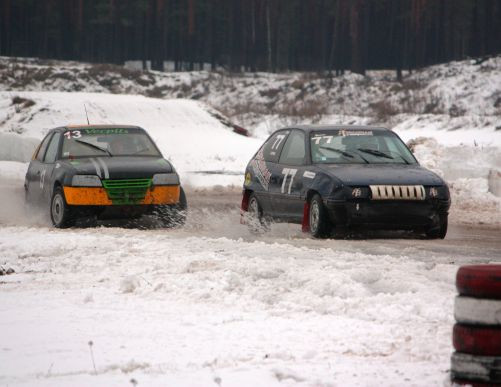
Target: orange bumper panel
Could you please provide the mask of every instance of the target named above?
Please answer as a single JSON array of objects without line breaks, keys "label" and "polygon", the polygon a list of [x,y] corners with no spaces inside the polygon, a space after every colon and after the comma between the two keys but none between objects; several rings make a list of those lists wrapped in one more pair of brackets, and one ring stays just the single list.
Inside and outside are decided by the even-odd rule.
[{"label": "orange bumper panel", "polygon": [[180,186],[158,186],[148,189],[144,199],[143,204],[174,204],[179,202],[180,192]]},{"label": "orange bumper panel", "polygon": [[104,188],[100,187],[64,187],[64,193],[66,201],[68,205],[113,205],[107,194]]},{"label": "orange bumper panel", "polygon": [[[106,190],[101,187],[70,187],[66,186],[64,189],[65,198],[68,205],[93,205],[97,206],[110,205],[114,205],[108,197]],[[180,190],[180,186],[159,186],[148,189],[144,199],[140,204],[146,205],[167,204],[174,204],[179,202]]]}]

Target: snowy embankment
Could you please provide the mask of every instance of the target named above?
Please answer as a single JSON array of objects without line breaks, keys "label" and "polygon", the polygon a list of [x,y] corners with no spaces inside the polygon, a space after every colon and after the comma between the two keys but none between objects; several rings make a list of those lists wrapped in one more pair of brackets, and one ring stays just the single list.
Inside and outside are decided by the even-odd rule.
[{"label": "snowy embankment", "polygon": [[[5,227],[0,234],[2,265],[15,268],[19,274],[3,277],[0,297],[2,344],[0,355],[0,385],[127,385],[133,378],[141,385],[218,385],[222,386],[289,385],[319,386],[335,381],[336,385],[440,385],[446,380],[450,354],[455,265],[450,264],[451,256],[436,253],[433,257],[410,247],[397,255],[371,252],[368,246],[358,243],[352,248],[343,241],[327,243],[320,249],[293,246],[283,242],[272,244],[220,238],[178,237],[185,232],[145,231],[120,229],[52,230],[44,228]],[[95,371],[90,349],[95,359]]]},{"label": "snowy embankment", "polygon": [[[181,175],[183,184],[196,187],[223,185],[242,186],[244,167],[264,139],[244,137],[235,133],[212,114],[212,110],[202,103],[188,100],[163,100],[138,96],[133,96],[87,93],[33,92],[0,92],[0,177],[12,179],[23,180],[28,161],[40,140],[50,128],[66,124],[86,122],[84,104],[88,109],[90,123],[111,123],[136,124],[147,129],[167,158],[171,160]],[[442,176],[451,185],[453,202],[451,221],[470,224],[481,223],[501,225],[501,139],[501,131],[477,129],[448,132],[437,128],[431,129],[413,130],[397,127],[396,131],[407,142],[412,145],[419,161]],[[333,118],[325,118],[325,122],[335,122]],[[13,103],[13,98],[26,102]]]},{"label": "snowy embankment", "polygon": [[[155,141],[166,158],[170,159],[183,178],[183,184],[202,185],[242,185],[245,166],[260,144],[259,140],[245,137],[234,133],[211,114],[211,109],[202,103],[188,100],[163,100],[138,96],[133,96],[86,93],[40,92],[0,92],[0,160],[28,161],[36,146],[49,129],[62,125],[86,123],[84,104],[87,109],[90,122],[97,124],[123,124],[138,125],[146,129]],[[22,101],[32,101],[28,102],[13,103],[15,97]]]}]

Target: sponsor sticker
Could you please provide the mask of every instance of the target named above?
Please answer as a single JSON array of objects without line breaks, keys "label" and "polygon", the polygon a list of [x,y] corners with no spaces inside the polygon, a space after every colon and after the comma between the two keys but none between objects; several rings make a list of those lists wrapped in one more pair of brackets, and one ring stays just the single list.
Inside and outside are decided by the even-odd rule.
[{"label": "sponsor sticker", "polygon": [[245,176],[245,180],[244,185],[248,186],[249,185],[251,184],[251,180],[252,180],[250,172],[249,174],[248,172]]},{"label": "sponsor sticker", "polygon": [[306,171],[303,173],[303,177],[311,179],[315,178],[316,174],[316,173],[310,171]]},{"label": "sponsor sticker", "polygon": [[251,161],[251,166],[254,173],[258,180],[265,190],[269,190],[269,182],[271,177],[271,173],[268,169],[264,160],[262,148],[257,154],[255,159]]},{"label": "sponsor sticker", "polygon": [[373,131],[369,130],[339,130],[338,135],[341,136],[373,136]]}]

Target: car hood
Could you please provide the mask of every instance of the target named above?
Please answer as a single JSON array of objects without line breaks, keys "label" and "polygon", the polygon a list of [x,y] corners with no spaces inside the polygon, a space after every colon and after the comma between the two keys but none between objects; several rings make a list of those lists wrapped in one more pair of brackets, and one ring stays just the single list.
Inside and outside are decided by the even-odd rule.
[{"label": "car hood", "polygon": [[443,180],[436,174],[418,165],[392,164],[333,164],[329,165],[323,165],[319,166],[321,170],[338,179],[347,185],[365,186],[370,185],[438,185],[444,184]]},{"label": "car hood", "polygon": [[143,178],[150,178],[157,173],[169,173],[173,171],[172,165],[166,160],[160,157],[104,157],[82,158],[64,161],[64,163],[70,164],[77,174],[86,174],[97,175],[104,179],[120,179]]}]

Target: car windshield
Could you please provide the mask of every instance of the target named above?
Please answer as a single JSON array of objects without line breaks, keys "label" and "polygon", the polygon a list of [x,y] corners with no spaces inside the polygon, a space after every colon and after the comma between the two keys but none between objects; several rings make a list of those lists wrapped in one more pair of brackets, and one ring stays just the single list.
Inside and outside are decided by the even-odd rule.
[{"label": "car windshield", "polygon": [[358,130],[341,130],[334,130],[316,131],[311,133],[310,138],[311,154],[313,163],[334,164],[417,164],[416,160],[405,144],[401,141],[397,135],[390,131],[364,129]]},{"label": "car windshield", "polygon": [[138,128],[81,128],[77,129],[69,129],[63,134],[62,158],[77,158],[102,156],[106,157],[121,156],[162,156],[157,148],[145,132]]}]

